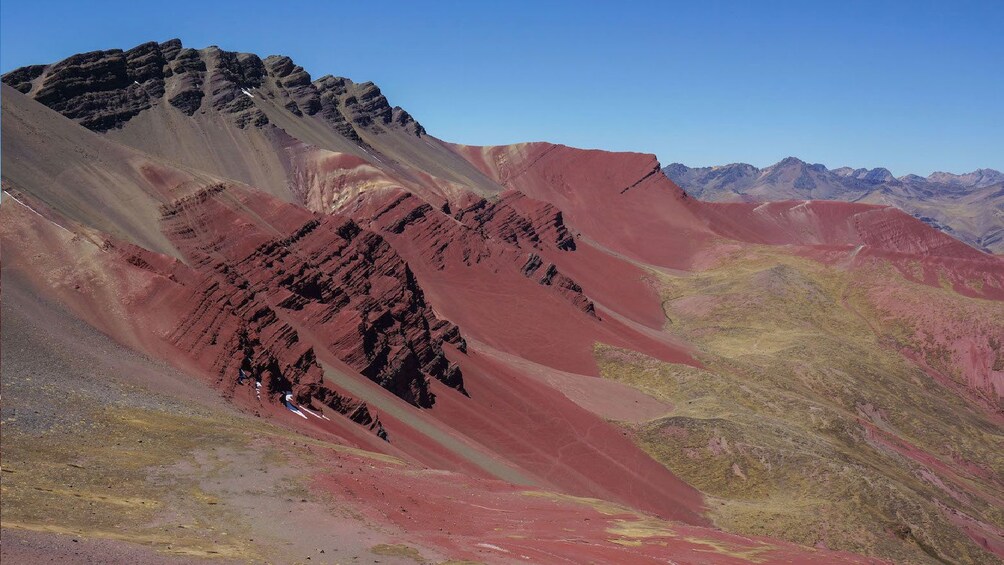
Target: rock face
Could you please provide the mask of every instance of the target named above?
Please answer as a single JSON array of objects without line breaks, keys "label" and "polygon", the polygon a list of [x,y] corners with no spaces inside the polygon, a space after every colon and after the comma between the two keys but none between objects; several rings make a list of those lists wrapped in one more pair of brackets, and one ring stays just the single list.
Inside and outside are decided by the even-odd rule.
[{"label": "rock face", "polygon": [[708,201],[768,201],[792,199],[823,199],[873,203],[895,206],[930,225],[983,250],[995,253],[1004,252],[1004,173],[990,169],[982,169],[963,175],[937,172],[925,177],[910,174],[896,179],[886,168],[856,169],[846,167],[830,170],[820,164],[809,164],[793,157],[789,157],[763,170],[743,163],[712,167],[692,168],[675,162],[662,170],[668,177],[693,196]]},{"label": "rock face", "polygon": [[[243,326],[255,331],[223,338],[208,331],[189,347],[198,348],[201,342],[241,342],[263,334],[265,326],[277,321],[275,310],[310,334],[349,366],[411,404],[426,408],[433,406],[436,397],[429,389],[429,378],[433,378],[464,393],[461,369],[447,359],[442,344],[449,343],[463,353],[467,347],[456,326],[436,317],[424,299],[424,295],[409,267],[379,235],[363,230],[355,222],[335,215],[315,216],[288,205],[268,204],[282,208],[284,234],[270,236],[220,200],[234,196],[219,184],[164,207],[163,216],[164,229],[193,264],[214,274],[204,285],[204,299],[240,305]],[[298,356],[280,373],[311,374],[308,383],[315,384],[313,352]],[[299,341],[295,335],[280,329],[270,339],[283,341],[287,350]],[[242,238],[235,239],[215,226],[242,224]],[[202,319],[201,301],[190,318]],[[235,366],[223,368],[235,373]]]},{"label": "rock face", "polygon": [[553,262],[545,263],[540,254],[573,252],[576,248],[574,240],[564,224],[561,212],[551,205],[530,199],[518,191],[507,191],[490,200],[467,194],[457,204],[439,209],[411,193],[396,193],[374,198],[369,204],[370,226],[387,233],[389,237],[404,237],[420,252],[422,264],[433,266],[440,271],[460,267],[470,267],[482,264],[495,271],[516,271],[555,292],[578,309],[596,319],[595,304],[585,294],[582,287],[560,271]]},{"label": "rock face", "polygon": [[[92,52],[71,57],[46,69],[40,87],[32,94],[37,100],[92,129],[102,131],[117,127],[135,115],[151,106],[151,97],[157,92],[163,93],[163,60],[155,46],[144,44],[126,52],[118,50]],[[154,93],[148,93],[140,82],[152,79],[151,87]]]},{"label": "rock face", "polygon": [[507,191],[492,201],[482,198],[474,199],[468,198],[452,216],[459,221],[479,231],[500,239],[518,247],[536,248],[547,246],[566,251],[575,251],[576,243],[564,223],[562,212],[552,205],[542,201],[534,201],[518,191]]},{"label": "rock face", "polygon": [[272,55],[264,60],[253,54],[232,52],[213,47],[197,50],[183,47],[180,40],[173,39],[163,43],[148,42],[126,51],[118,49],[80,54],[51,65],[38,65],[20,68],[3,75],[3,82],[89,128],[101,132],[120,127],[140,112],[166,102],[189,117],[203,110],[206,99],[213,110],[227,115],[240,127],[263,127],[271,123],[264,111],[255,104],[255,96],[277,98],[286,109],[298,116],[319,114],[339,134],[357,143],[362,143],[357,127],[375,135],[383,131],[379,126],[396,128],[416,137],[424,136],[425,130],[409,113],[398,107],[392,107],[376,85],[370,82],[357,84],[346,78],[327,76],[315,81],[288,57]]},{"label": "rock face", "polygon": [[282,321],[276,311],[256,297],[255,293],[230,278],[192,271],[177,263],[167,264],[148,251],[126,244],[115,244],[107,242],[104,250],[118,255],[132,265],[158,273],[171,279],[183,286],[185,290],[179,307],[182,312],[181,321],[169,336],[170,342],[208,371],[217,375],[217,385],[230,397],[235,393],[237,375],[245,354],[251,359],[249,376],[252,380],[260,376],[262,389],[259,393],[268,402],[279,403],[287,391],[291,391],[297,404],[310,405],[316,402],[387,438],[380,420],[370,413],[367,405],[324,384],[321,370],[313,348],[304,342],[293,327]]},{"label": "rock face", "polygon": [[31,91],[33,87],[32,82],[45,72],[47,65],[31,65],[14,70],[8,73],[3,76],[3,83],[11,86],[22,93],[27,93]]},{"label": "rock face", "polygon": [[[168,100],[171,105],[190,116],[197,112],[201,106],[205,94],[203,90],[206,68],[205,62],[201,59],[198,52],[192,49],[182,49],[179,42],[173,43],[169,42],[174,58],[169,69],[164,75],[177,76]],[[172,49],[176,45],[178,49]]]},{"label": "rock face", "polygon": [[225,114],[230,114],[237,125],[242,128],[252,125],[259,128],[269,123],[268,119],[262,111],[255,106],[252,91],[261,86],[265,73],[264,63],[255,55],[230,52],[210,47],[204,55],[210,70],[208,80],[209,93],[213,109]]},{"label": "rock face", "polygon": [[[210,268],[200,268],[106,235],[89,234],[93,241],[77,247],[78,259],[90,254],[83,270],[71,268],[65,272],[74,289],[80,291],[67,305],[79,311],[97,313],[88,319],[109,334],[128,339],[133,336],[150,347],[149,353],[171,360],[177,367],[209,376],[212,384],[225,396],[257,411],[268,413],[280,408],[287,392],[292,392],[292,402],[320,412],[329,409],[368,429],[385,440],[389,437],[378,417],[370,411],[367,404],[330,385],[323,378],[314,347],[301,338],[292,320],[237,278]],[[109,289],[122,301],[110,308],[94,308],[93,295]],[[211,187],[186,200],[184,206],[195,205],[222,191],[222,187]],[[32,205],[51,214],[41,203],[25,204],[31,198],[23,193],[12,197],[10,185],[5,185],[6,198],[16,198],[22,209]],[[250,387],[251,395],[239,393],[238,370],[243,364],[247,370],[245,388]],[[196,383],[192,383],[191,394],[203,394]],[[94,283],[97,272],[103,273],[103,283]],[[36,240],[35,249],[45,245],[44,241]],[[260,390],[253,387],[256,380],[260,381]]]},{"label": "rock face", "polygon": [[[102,251],[134,269],[153,274],[170,286],[154,294],[170,293],[167,310],[147,313],[166,320],[171,329],[164,339],[194,365],[215,376],[216,386],[232,397],[236,391],[238,371],[246,354],[250,359],[249,376],[261,378],[261,401],[278,404],[289,390],[298,405],[326,407],[388,439],[388,432],[367,405],[326,383],[315,349],[320,347],[377,384],[417,407],[430,408],[436,403],[428,380],[433,378],[466,395],[462,370],[446,357],[445,343],[464,354],[467,346],[457,326],[435,316],[410,268],[384,239],[342,216],[313,214],[295,206],[256,196],[238,188],[217,183],[162,206],[162,229],[184,255],[186,264],[125,242],[105,240]],[[269,218],[265,226],[253,218]],[[134,298],[135,303],[147,303],[147,298]]]}]

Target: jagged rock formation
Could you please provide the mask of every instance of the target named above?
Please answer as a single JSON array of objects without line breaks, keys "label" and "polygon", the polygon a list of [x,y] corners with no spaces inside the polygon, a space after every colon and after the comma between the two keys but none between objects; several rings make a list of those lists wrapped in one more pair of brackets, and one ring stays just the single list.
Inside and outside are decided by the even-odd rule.
[{"label": "jagged rock formation", "polygon": [[333,129],[339,134],[356,142],[362,141],[340,108],[340,101],[337,96],[339,90],[335,85],[342,85],[346,79],[337,79],[328,75],[312,83],[310,75],[301,67],[295,64],[288,56],[270,56],[264,60],[279,92],[279,99],[282,106],[297,116],[309,115],[307,116],[319,115]]},{"label": "jagged rock formation", "polygon": [[[148,60],[149,51],[144,45],[124,53],[119,50],[95,52],[73,56],[46,69],[38,89],[31,94],[39,101],[90,128],[101,131],[119,126],[133,116],[150,107],[150,96],[139,82],[141,78],[145,81],[149,78],[150,67],[157,64],[156,58],[152,61]],[[163,92],[163,81],[153,80],[153,90]]]},{"label": "jagged rock formation", "polygon": [[930,225],[983,250],[996,253],[1004,252],[1004,173],[990,169],[982,169],[963,175],[937,172],[925,177],[909,174],[897,179],[885,168],[868,169],[843,167],[831,170],[820,164],[810,164],[793,157],[789,157],[763,170],[744,163],[710,167],[692,168],[675,162],[662,170],[668,177],[693,196],[708,201],[767,201],[793,199],[821,199],[871,203],[895,206]]},{"label": "jagged rock formation", "polygon": [[211,104],[214,109],[225,114],[231,114],[235,123],[242,129],[250,124],[259,128],[269,123],[268,119],[262,111],[255,106],[252,91],[261,85],[265,72],[264,64],[257,56],[224,51],[217,48],[208,48],[205,54],[209,69],[208,84]]},{"label": "jagged rock formation", "polygon": [[17,90],[25,94],[31,91],[33,87],[32,82],[44,73],[48,65],[29,65],[31,66],[22,67],[9,72],[3,76],[3,83],[11,86]]},{"label": "jagged rock formation", "polygon": [[89,128],[101,132],[120,127],[139,113],[163,102],[190,116],[202,110],[207,99],[212,109],[229,116],[238,127],[263,127],[271,123],[265,112],[254,103],[255,96],[277,98],[282,106],[297,116],[318,114],[339,134],[358,143],[363,143],[355,128],[379,135],[378,125],[396,127],[415,136],[425,135],[425,129],[401,108],[391,106],[378,87],[370,82],[357,84],[346,78],[326,76],[313,82],[307,72],[284,56],[270,56],[264,60],[253,54],[226,51],[214,46],[199,50],[184,47],[177,38],[161,43],[149,42],[125,51],[117,49],[75,55],[53,65],[38,65],[17,69],[4,75],[3,82]]},{"label": "jagged rock formation", "polygon": [[[167,337],[168,342],[209,373],[216,375],[216,385],[229,396],[235,395],[238,371],[245,354],[251,359],[249,377],[260,380],[262,388],[258,395],[265,402],[280,403],[286,392],[291,391],[297,404],[324,406],[387,439],[387,433],[378,417],[371,413],[367,404],[326,385],[314,349],[301,339],[297,331],[266,302],[242,281],[222,273],[196,269],[130,244],[106,240],[102,251],[115,255],[134,267],[159,275],[173,282],[179,298],[176,306],[180,321]],[[198,199],[186,199],[188,206],[196,200],[204,201],[208,192],[220,192],[219,188],[201,193]]]},{"label": "jagged rock formation", "polygon": [[453,215],[456,219],[481,232],[500,239],[518,247],[521,243],[532,248],[548,245],[561,250],[574,251],[576,247],[574,239],[565,225],[561,211],[549,203],[529,199],[519,191],[507,191],[492,201],[482,198],[469,197],[459,205],[457,210]]},{"label": "jagged rock formation", "polygon": [[[538,272],[544,263],[539,254],[570,252],[576,249],[575,241],[564,224],[561,213],[554,206],[530,199],[518,191],[508,191],[491,200],[467,195],[458,204],[437,209],[414,194],[403,192],[375,199],[369,222],[391,236],[404,237],[417,247],[423,262],[441,271],[453,266],[472,266],[484,263],[494,270],[517,270],[524,276],[554,290],[577,309],[597,319],[595,305],[585,294],[582,287],[551,263]],[[531,250],[529,260],[526,250]]]},{"label": "jagged rock formation", "polygon": [[[164,229],[193,264],[216,273],[203,294],[212,295],[222,284],[248,293],[237,303],[253,302],[257,307],[243,306],[249,312],[244,324],[262,324],[262,318],[277,320],[270,312],[276,309],[312,334],[348,365],[415,406],[431,407],[436,400],[427,383],[430,376],[464,393],[463,378],[459,367],[447,359],[442,347],[447,342],[463,352],[467,347],[456,326],[435,317],[410,269],[381,236],[362,229],[353,221],[335,215],[315,216],[287,207],[283,224],[288,232],[272,237],[254,226],[245,225],[243,237],[235,241],[230,233],[214,228],[222,223],[244,223],[239,212],[220,202],[227,197],[225,187],[216,185],[164,207]],[[291,365],[301,372],[312,366],[310,361],[298,357]],[[204,339],[216,343],[222,340],[214,335],[206,335]],[[297,338],[285,335],[286,343],[295,343]]]},{"label": "jagged rock formation", "polygon": [[596,317],[595,306],[590,300],[583,295],[581,287],[570,278],[560,273],[554,263],[550,264],[540,273],[543,262],[538,254],[531,254],[521,269],[525,277],[533,279],[537,278],[538,283],[545,286],[554,287],[574,305],[579,309],[591,316]]},{"label": "jagged rock formation", "polygon": [[187,48],[182,49],[179,42],[168,42],[168,52],[174,55],[169,70],[165,72],[165,76],[178,76],[172,87],[168,102],[174,107],[190,116],[199,110],[205,95],[203,88],[207,66],[196,50]]}]

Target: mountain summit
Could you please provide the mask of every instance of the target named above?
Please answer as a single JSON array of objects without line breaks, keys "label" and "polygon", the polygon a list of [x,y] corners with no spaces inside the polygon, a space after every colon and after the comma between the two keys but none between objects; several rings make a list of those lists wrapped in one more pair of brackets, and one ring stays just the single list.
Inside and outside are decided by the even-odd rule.
[{"label": "mountain summit", "polygon": [[266,113],[249,100],[267,82],[271,89],[268,93],[270,99],[295,115],[318,115],[343,135],[358,140],[355,128],[374,129],[379,126],[397,126],[415,135],[424,134],[424,129],[400,108],[392,108],[377,87],[371,83],[356,84],[345,78],[328,76],[312,81],[309,74],[287,57],[273,55],[262,60],[257,55],[224,51],[214,46],[199,50],[183,47],[178,38],[161,43],[146,43],[125,51],[117,49],[79,54],[52,65],[38,65],[17,69],[3,76],[3,82],[87,127],[100,132],[121,127],[133,117],[156,105],[169,104],[189,116],[209,108],[227,115],[239,127],[261,127],[269,123]]}]

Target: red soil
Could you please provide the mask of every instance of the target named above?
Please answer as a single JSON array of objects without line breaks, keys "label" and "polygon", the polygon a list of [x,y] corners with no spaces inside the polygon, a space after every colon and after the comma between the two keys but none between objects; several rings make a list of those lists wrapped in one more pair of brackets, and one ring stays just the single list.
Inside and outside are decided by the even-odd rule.
[{"label": "red soil", "polygon": [[496,481],[341,457],[337,469],[322,470],[315,487],[331,493],[372,521],[392,524],[409,533],[407,541],[417,541],[440,548],[453,557],[491,563],[537,562],[558,563],[750,563],[882,563],[850,554],[807,548],[770,540],[735,536],[710,528],[657,520],[627,509],[588,499],[572,499]]},{"label": "red soil", "polygon": [[[708,524],[699,514],[704,510],[701,495],[642,452],[623,432],[573,402],[557,390],[521,373],[519,369],[472,351],[462,363],[472,394],[471,400],[452,395],[444,395],[434,413],[437,418],[492,449],[506,460],[516,462],[542,480],[542,485],[575,495],[617,501],[666,518],[694,524]],[[527,403],[526,398],[534,398],[534,403]]]},{"label": "red soil", "polygon": [[[501,147],[446,146],[489,178],[475,191],[409,167],[314,148],[286,137],[280,143],[293,178],[287,200],[235,183],[194,176],[150,160],[142,166],[143,210],[157,222],[133,221],[113,234],[85,202],[53,210],[44,199],[15,191],[24,202],[0,210],[5,265],[118,341],[173,364],[221,390],[237,404],[315,436],[400,457],[411,464],[404,469],[367,463],[351,473],[319,471],[318,486],[353,500],[368,514],[461,556],[489,560],[707,562],[852,560],[851,556],[732,536],[707,527],[702,496],[636,447],[617,427],[602,418],[602,401],[592,412],[534,373],[541,367],[589,378],[599,376],[592,349],[598,343],[628,348],[668,362],[701,366],[691,348],[660,331],[665,320],[657,291],[644,280],[650,270],[703,268],[719,256],[752,245],[790,245],[793,252],[847,269],[875,260],[891,264],[905,277],[931,286],[947,282],[961,294],[1004,300],[1004,264],[891,209],[847,203],[706,204],[694,201],[663,175],[654,156],[587,151],[541,143]],[[523,495],[524,485],[613,501],[675,522],[631,534],[613,533],[632,512],[602,513],[577,503]],[[983,374],[989,354],[957,340],[972,387],[1000,395],[999,374]],[[863,422],[869,440],[933,468],[938,461]],[[235,383],[243,348],[250,347],[254,372],[264,374],[261,398]],[[287,389],[307,412],[299,416],[279,403]],[[116,184],[100,201],[132,197]],[[492,349],[531,363],[516,363],[484,352]],[[391,435],[389,444],[376,437],[384,429]],[[465,336],[482,346],[468,349]]]},{"label": "red soil", "polygon": [[701,218],[693,213],[689,197],[659,171],[659,162],[652,155],[584,150],[543,143],[532,143],[509,146],[485,147],[455,146],[457,151],[504,187],[516,189],[535,199],[550,202],[566,214],[568,224],[577,232],[607,249],[650,264],[684,269],[692,263],[693,257],[713,235]]}]

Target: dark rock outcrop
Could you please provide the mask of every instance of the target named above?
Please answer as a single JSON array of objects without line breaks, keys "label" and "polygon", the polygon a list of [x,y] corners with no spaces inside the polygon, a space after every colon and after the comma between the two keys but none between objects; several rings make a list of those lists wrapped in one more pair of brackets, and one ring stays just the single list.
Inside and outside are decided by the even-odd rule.
[{"label": "dark rock outcrop", "polygon": [[168,100],[171,105],[190,116],[200,109],[205,95],[203,88],[205,78],[206,64],[195,49],[181,48],[180,41],[174,50],[174,44],[169,45],[169,52],[174,54],[169,68],[166,74],[175,77]]},{"label": "dark rock outcrop", "polygon": [[100,131],[118,127],[133,116],[150,107],[150,96],[139,82],[130,76],[127,55],[118,50],[87,53],[74,56],[54,65],[47,70],[42,84],[34,95],[37,100],[89,128]]},{"label": "dark rock outcrop", "polygon": [[426,134],[425,128],[419,123],[406,111],[399,106],[395,106],[392,111],[391,121],[401,127],[406,131],[417,137],[420,137]]},{"label": "dark rock outcrop", "polygon": [[[442,346],[446,342],[465,353],[466,345],[456,326],[435,316],[411,270],[383,238],[339,216],[310,214],[289,206],[289,213],[301,219],[280,237],[252,227],[238,240],[218,226],[238,221],[239,215],[220,200],[220,194],[227,189],[218,184],[163,208],[164,230],[189,259],[192,264],[215,273],[202,295],[210,295],[225,287],[229,295],[212,300],[214,305],[241,303],[241,319],[260,336],[266,330],[260,325],[278,315],[269,328],[279,319],[307,331],[352,368],[414,405],[431,408],[436,397],[429,389],[429,377],[465,393],[460,368],[448,360]],[[296,356],[279,373],[298,375],[311,366],[309,360]],[[281,340],[283,351],[294,352],[299,342],[289,334],[275,335],[268,338]],[[220,338],[208,337],[203,341],[218,342]]]},{"label": "dark rock outcrop", "polygon": [[23,93],[28,93],[32,88],[32,81],[40,77],[47,67],[46,65],[32,65],[17,69],[8,73],[3,76],[3,82]]},{"label": "dark rock outcrop", "polygon": [[[298,118],[318,116],[339,134],[358,144],[364,144],[356,128],[375,134],[394,128],[416,136],[425,135],[425,130],[409,113],[398,107],[391,107],[379,88],[371,82],[357,84],[345,78],[327,76],[315,81],[288,57],[272,55],[263,61],[257,55],[227,51],[214,46],[198,50],[183,47],[180,40],[174,39],[162,43],[148,42],[126,51],[116,49],[75,55],[58,63],[19,68],[4,75],[3,82],[89,128],[101,132],[120,127],[138,114],[165,101],[188,116],[211,110],[226,115],[239,127],[264,127],[271,121],[255,101],[255,96],[278,98],[282,106]],[[207,97],[210,103],[207,109],[202,103]]]},{"label": "dark rock outcrop", "polygon": [[[574,251],[576,247],[573,238],[564,224],[561,213],[552,205],[530,199],[518,191],[509,191],[491,200],[469,195],[461,201],[452,217],[445,212],[450,206],[439,209],[411,193],[403,192],[387,197],[371,218],[371,226],[387,233],[388,237],[402,236],[417,248],[423,262],[440,270],[456,266],[472,266],[485,263],[496,269],[515,269],[524,276],[552,289],[578,309],[596,319],[595,306],[575,281],[560,272],[554,263],[546,263],[542,254]],[[528,256],[524,250],[532,250]]]},{"label": "dark rock outcrop", "polygon": [[[164,257],[133,245],[105,242],[104,251],[118,255],[133,266],[160,274],[177,284],[180,298],[176,307],[181,313],[181,322],[166,338],[199,367],[209,373],[217,375],[216,385],[230,398],[236,393],[238,371],[246,354],[250,361],[248,386],[260,377],[262,389],[257,395],[261,402],[281,404],[287,391],[292,391],[295,404],[314,407],[323,406],[369,429],[386,440],[387,431],[366,404],[327,385],[313,349],[301,339],[297,331],[251,290],[229,277],[221,277],[210,271],[193,269],[177,261],[166,262]],[[188,200],[187,205],[205,201],[203,197]]]},{"label": "dark rock outcrop", "polygon": [[204,50],[203,57],[207,60],[209,68],[209,84],[212,108],[219,112],[230,115],[236,124],[242,128],[252,125],[259,127],[269,123],[267,116],[254,103],[254,90],[262,85],[266,73],[265,64],[255,55],[224,51],[214,47]]},{"label": "dark rock outcrop", "polygon": [[454,215],[456,219],[473,228],[505,241],[518,247],[522,245],[537,248],[544,245],[567,251],[575,250],[576,246],[574,239],[564,223],[562,212],[550,203],[532,200],[519,191],[507,191],[498,198],[490,201],[482,198],[465,200]]}]

